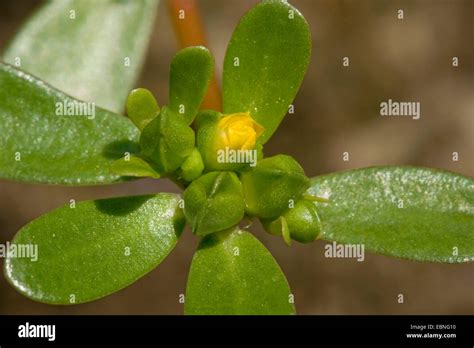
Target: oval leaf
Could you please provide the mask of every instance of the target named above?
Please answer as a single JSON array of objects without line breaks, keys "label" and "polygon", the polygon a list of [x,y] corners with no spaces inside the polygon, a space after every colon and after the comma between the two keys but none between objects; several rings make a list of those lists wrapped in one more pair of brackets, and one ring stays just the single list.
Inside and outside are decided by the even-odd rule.
[{"label": "oval leaf", "polygon": [[295,310],[291,300],[291,292],[284,274],[268,250],[251,234],[247,232],[234,229],[233,230],[211,234],[202,240],[196,253],[193,258],[186,291],[185,314],[200,315],[240,315],[293,314]]},{"label": "oval leaf", "polygon": [[179,197],[171,194],[127,197],[81,202],[74,207],[68,205],[41,216],[21,229],[13,240],[11,248],[37,249],[36,259],[30,258],[8,257],[5,262],[4,269],[7,280],[22,294],[34,300],[51,304],[77,304],[93,300],[115,292],[132,283],[157,266],[169,253],[175,245],[184,225],[183,215],[177,207]]},{"label": "oval leaf", "polygon": [[366,250],[386,255],[421,261],[454,263],[474,261],[474,179],[457,174],[434,169],[410,167],[373,167],[321,176],[314,178],[309,193],[330,199],[328,203],[315,203],[321,219],[322,239],[348,244],[363,244]]},{"label": "oval leaf", "polygon": [[113,161],[123,156],[127,152],[132,153],[138,151],[138,142],[139,132],[129,119],[74,99],[52,88],[40,80],[8,65],[0,63],[0,149],[0,178],[35,183],[78,185],[105,184],[124,180],[119,175],[111,173],[110,168]]},{"label": "oval leaf", "polygon": [[191,124],[195,117],[207,91],[214,69],[214,61],[212,56],[208,49],[202,46],[183,48],[175,56],[172,61],[170,71],[169,108],[176,113],[182,115],[187,124]]},{"label": "oval leaf", "polygon": [[26,22],[24,26],[7,49],[3,57],[5,61],[41,78],[55,87],[79,99],[94,102],[107,109],[117,112],[123,112],[126,99],[141,69],[154,21],[158,0],[127,1],[105,0],[98,1],[90,0],[73,0],[71,1],[54,1],[48,2]]},{"label": "oval leaf", "polygon": [[241,20],[234,32],[226,52],[223,75],[223,107],[224,113],[230,113],[249,112],[254,119],[265,128],[260,140],[264,144],[275,131],[285,115],[299,88],[309,63],[311,52],[311,39],[308,25],[302,15],[293,7],[285,1],[263,1],[248,12]]}]

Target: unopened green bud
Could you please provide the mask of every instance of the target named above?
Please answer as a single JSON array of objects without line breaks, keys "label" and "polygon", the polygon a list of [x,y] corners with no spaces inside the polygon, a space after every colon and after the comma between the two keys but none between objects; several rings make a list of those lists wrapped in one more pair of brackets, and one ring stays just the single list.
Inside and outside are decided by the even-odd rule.
[{"label": "unopened green bud", "polygon": [[181,166],[181,174],[184,180],[190,182],[198,178],[202,173],[204,169],[204,164],[200,153],[197,148],[194,148],[190,155],[187,157]]},{"label": "unopened green bud", "polygon": [[310,180],[306,177],[302,168],[291,156],[283,155],[278,155],[260,160],[256,167],[241,174],[241,178],[246,202],[246,211],[249,215],[264,218],[275,218],[279,216],[295,202],[299,199],[304,192],[310,187]]},{"label": "unopened green bud", "polygon": [[155,118],[143,129],[140,140],[140,144],[143,154],[154,162],[160,173],[169,173],[179,168],[184,161],[192,152],[194,148],[195,138],[194,132],[192,128],[188,126],[181,116],[172,112],[168,107],[163,107],[159,115]]},{"label": "unopened green bud", "polygon": [[292,239],[302,243],[308,243],[314,241],[319,235],[321,231],[321,225],[319,216],[315,204],[305,199],[301,199],[296,203],[294,207],[287,210],[283,215],[276,219],[263,219],[261,220],[264,227],[269,233],[276,235],[282,235],[284,238],[286,243],[289,244],[287,240],[287,234]]},{"label": "unopened green bud", "polygon": [[245,203],[243,196],[242,186],[236,174],[232,172],[210,172],[200,177],[191,183],[183,193],[185,206],[184,211],[186,219],[195,235],[201,236],[220,231],[231,227],[238,224],[244,215]]}]

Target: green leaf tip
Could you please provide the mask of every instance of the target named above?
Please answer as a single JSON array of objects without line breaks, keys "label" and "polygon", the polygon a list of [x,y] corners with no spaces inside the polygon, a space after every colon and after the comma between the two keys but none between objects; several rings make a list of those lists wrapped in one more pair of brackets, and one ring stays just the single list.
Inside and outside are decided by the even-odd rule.
[{"label": "green leaf tip", "polygon": [[157,102],[152,93],[148,90],[144,88],[139,88],[131,91],[128,97],[126,105],[126,110],[128,116],[141,132],[145,127],[145,126],[159,114],[160,110]]},{"label": "green leaf tip", "polygon": [[149,177],[157,179],[162,176],[154,169],[152,165],[143,159],[137,156],[131,155],[127,155],[113,162],[111,167],[111,171],[115,174],[123,176],[136,177]]},{"label": "green leaf tip", "polygon": [[214,60],[208,49],[202,46],[186,47],[179,51],[175,56],[172,61],[170,69],[169,96],[169,108],[177,114],[181,115],[188,125],[192,123],[197,113],[206,93],[214,71]]}]

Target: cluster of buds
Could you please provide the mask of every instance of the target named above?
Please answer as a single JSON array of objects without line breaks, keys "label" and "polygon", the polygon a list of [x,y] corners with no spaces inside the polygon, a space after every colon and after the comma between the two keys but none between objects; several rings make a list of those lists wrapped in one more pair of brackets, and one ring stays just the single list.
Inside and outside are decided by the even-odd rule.
[{"label": "cluster of buds", "polygon": [[265,134],[265,128],[254,119],[249,111],[243,110],[239,113],[225,114],[210,110],[198,111],[196,106],[193,111],[183,112],[175,100],[171,105],[160,108],[150,91],[140,88],[131,92],[127,102],[127,114],[141,132],[140,141],[140,153],[127,160],[119,159],[112,168],[118,175],[135,176],[168,177],[184,187],[184,214],[194,234],[202,236],[232,228],[240,223],[244,217],[260,219],[264,227],[269,233],[282,236],[285,242],[289,245],[292,239],[303,243],[310,242],[317,238],[320,232],[320,222],[314,202],[317,198],[304,194],[310,186],[310,181],[297,161],[290,156],[280,155],[264,158],[262,150],[262,138]]}]

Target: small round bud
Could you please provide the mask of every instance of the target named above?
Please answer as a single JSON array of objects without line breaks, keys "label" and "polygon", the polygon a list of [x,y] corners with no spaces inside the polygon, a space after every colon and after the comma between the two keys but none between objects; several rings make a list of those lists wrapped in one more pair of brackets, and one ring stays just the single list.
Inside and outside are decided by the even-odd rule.
[{"label": "small round bud", "polygon": [[218,170],[231,171],[238,171],[253,167],[257,164],[257,160],[261,157],[261,152],[258,140],[264,129],[253,119],[249,113],[239,113],[227,115],[223,115],[216,112],[207,111],[199,114],[197,125],[197,146],[201,153],[207,171],[214,171]]},{"label": "small round bud", "polygon": [[193,129],[187,125],[183,118],[166,107],[163,107],[159,115],[148,123],[141,133],[140,141],[140,145],[143,155],[154,162],[160,173],[164,174],[172,172],[179,168],[187,157],[191,155],[195,144],[195,135]]},{"label": "small round bud", "polygon": [[314,241],[319,235],[321,231],[321,225],[319,216],[314,203],[301,198],[294,207],[287,210],[283,215],[276,219],[272,220],[261,220],[264,227],[269,233],[276,235],[285,235],[285,229],[289,230],[289,235],[292,239],[302,243],[308,243]]},{"label": "small round bud", "polygon": [[185,203],[184,213],[187,221],[191,227],[194,234],[201,236],[220,231],[237,225],[244,216],[245,202],[243,197],[242,186],[236,174],[232,172],[210,172],[200,177],[191,183],[185,190],[183,195]]},{"label": "small round bud", "polygon": [[310,186],[310,182],[300,165],[291,156],[283,155],[278,155],[260,160],[256,167],[248,171],[240,173],[246,202],[246,211],[248,215],[255,216],[261,218],[275,218],[279,216],[288,209],[291,202],[296,202],[301,196]]},{"label": "small round bud", "polygon": [[185,160],[181,166],[181,175],[185,181],[190,182],[198,178],[202,173],[204,169],[204,164],[201,156],[199,151],[195,148],[191,153]]},{"label": "small round bud", "polygon": [[238,113],[229,115],[225,115],[220,118],[217,125],[217,134],[214,145],[216,150],[224,150],[227,148],[234,150],[251,150],[255,148],[257,139],[262,133],[264,129],[252,118],[248,112],[244,113]]}]

